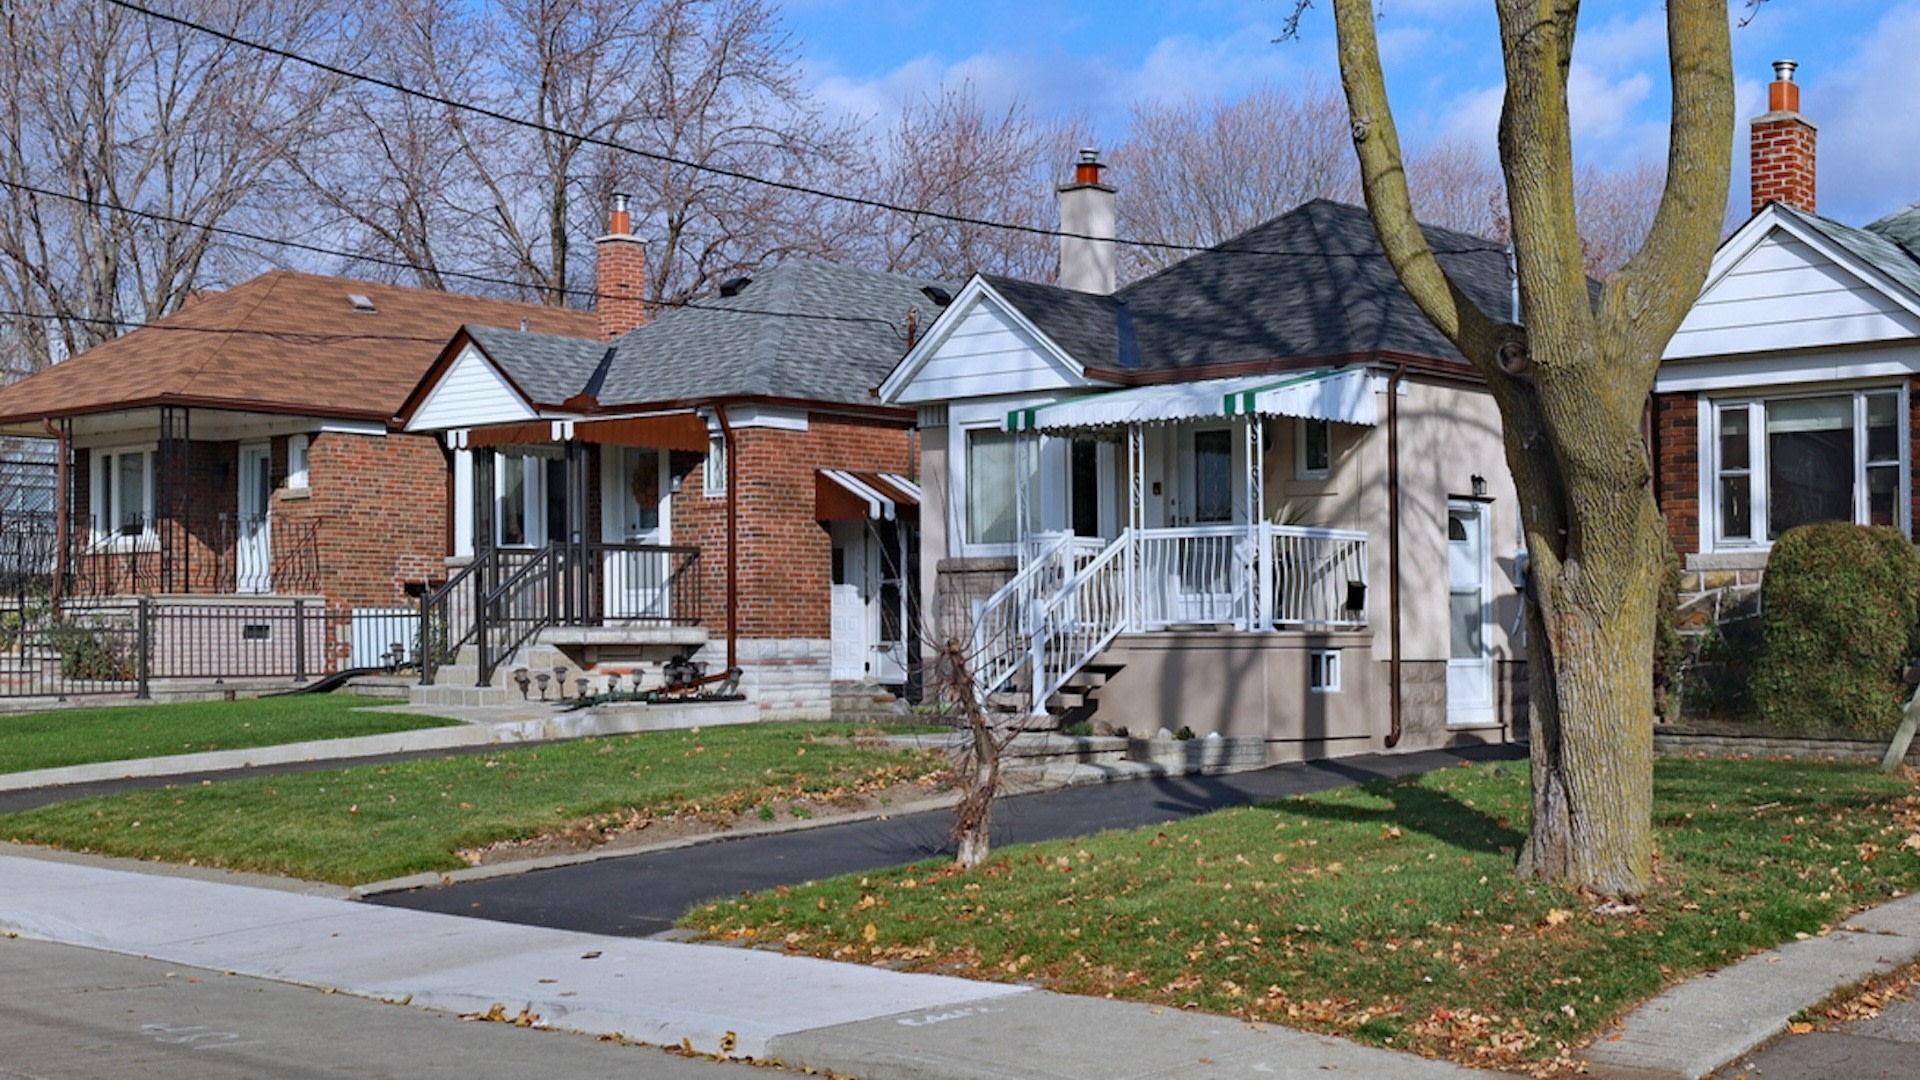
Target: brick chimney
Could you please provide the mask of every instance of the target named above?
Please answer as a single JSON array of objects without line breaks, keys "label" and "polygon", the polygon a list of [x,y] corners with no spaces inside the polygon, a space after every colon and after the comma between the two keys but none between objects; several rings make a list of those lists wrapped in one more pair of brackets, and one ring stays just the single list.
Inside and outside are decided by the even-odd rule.
[{"label": "brick chimney", "polygon": [[1752,211],[1756,212],[1773,200],[1810,213],[1815,213],[1815,162],[1816,126],[1799,113],[1799,87],[1793,77],[1798,64],[1791,60],[1774,61],[1775,79],[1768,88],[1768,112],[1752,120],[1750,146]]},{"label": "brick chimney", "polygon": [[1094,148],[1080,150],[1073,182],[1057,188],[1061,220],[1060,255],[1058,284],[1064,288],[1103,295],[1113,293],[1117,283],[1116,210],[1115,188],[1101,182],[1102,165]]},{"label": "brick chimney", "polygon": [[596,239],[596,308],[602,340],[610,341],[647,322],[644,242],[632,234],[627,195],[616,193],[613,197],[607,233]]}]

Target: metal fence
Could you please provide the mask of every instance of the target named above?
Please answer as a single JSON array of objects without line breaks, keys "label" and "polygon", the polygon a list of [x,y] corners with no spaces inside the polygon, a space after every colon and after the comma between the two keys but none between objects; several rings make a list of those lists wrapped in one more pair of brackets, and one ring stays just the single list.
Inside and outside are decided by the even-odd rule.
[{"label": "metal fence", "polygon": [[349,667],[396,669],[416,662],[419,615],[409,608],[336,609],[315,598],[173,598],[129,597],[67,601],[56,607],[43,599],[17,595],[0,606],[0,697],[67,697],[98,694],[149,696],[155,683],[286,682],[297,684]]}]

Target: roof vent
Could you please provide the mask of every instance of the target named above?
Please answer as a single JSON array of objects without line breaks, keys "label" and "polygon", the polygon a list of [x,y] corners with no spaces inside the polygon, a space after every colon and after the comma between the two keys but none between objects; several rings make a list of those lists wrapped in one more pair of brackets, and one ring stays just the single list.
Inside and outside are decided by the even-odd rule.
[{"label": "roof vent", "polygon": [[733,297],[744,291],[752,282],[752,277],[742,276],[725,281],[720,285],[719,292],[722,297]]},{"label": "roof vent", "polygon": [[358,312],[371,313],[375,312],[376,308],[371,298],[364,294],[358,293],[350,293],[347,297],[354,311]]},{"label": "roof vent", "polygon": [[945,307],[951,304],[953,297],[947,290],[935,285],[926,285],[919,290],[932,302],[940,307]]}]

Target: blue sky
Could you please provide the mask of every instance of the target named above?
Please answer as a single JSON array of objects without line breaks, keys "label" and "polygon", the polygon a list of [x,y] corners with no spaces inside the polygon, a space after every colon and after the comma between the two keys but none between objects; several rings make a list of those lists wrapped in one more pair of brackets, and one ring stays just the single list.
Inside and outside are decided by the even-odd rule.
[{"label": "blue sky", "polygon": [[[863,116],[892,117],[905,99],[966,78],[993,102],[1019,95],[1041,116],[1088,116],[1103,143],[1123,134],[1128,105],[1137,100],[1234,99],[1265,83],[1285,88],[1309,79],[1338,86],[1328,0],[1306,14],[1301,40],[1273,43],[1294,0],[1205,0],[1152,4],[1082,0],[970,0],[961,4],[913,0],[785,0],[783,8],[816,89],[832,106]],[[1732,30],[1738,117],[1732,201],[1746,209],[1746,120],[1763,112],[1773,59],[1799,60],[1803,113],[1819,127],[1819,211],[1858,225],[1920,198],[1920,0],[1770,0],[1748,26]],[[1384,0],[1380,37],[1403,140],[1413,143],[1444,137],[1492,148],[1501,90],[1497,39],[1489,0]],[[1611,164],[1664,158],[1667,111],[1663,5],[1657,0],[1589,0],[1583,7],[1572,78],[1577,155],[1582,163]],[[1735,21],[1743,15],[1743,0],[1730,0]]]}]

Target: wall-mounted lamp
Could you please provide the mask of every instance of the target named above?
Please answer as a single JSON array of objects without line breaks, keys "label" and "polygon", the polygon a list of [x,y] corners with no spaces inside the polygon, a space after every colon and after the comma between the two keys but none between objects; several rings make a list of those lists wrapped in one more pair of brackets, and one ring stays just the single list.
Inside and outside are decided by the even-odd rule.
[{"label": "wall-mounted lamp", "polygon": [[1487,493],[1487,483],[1485,478],[1477,473],[1470,477],[1471,492],[1474,498],[1485,498]]},{"label": "wall-mounted lamp", "polygon": [[683,476],[677,473],[670,476],[669,487],[669,492],[673,495],[680,495],[683,485]]}]

